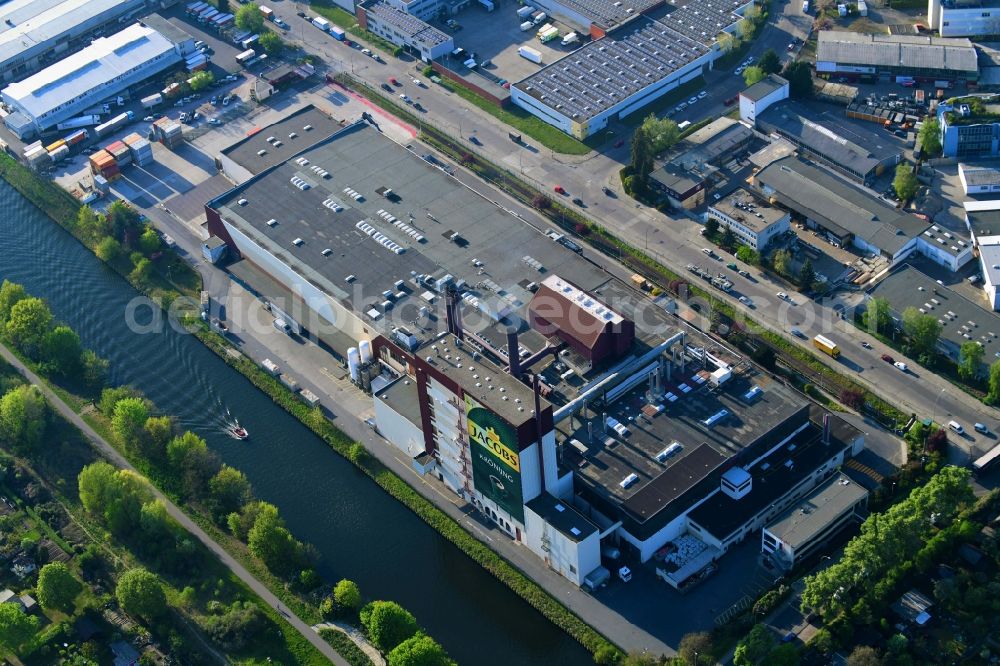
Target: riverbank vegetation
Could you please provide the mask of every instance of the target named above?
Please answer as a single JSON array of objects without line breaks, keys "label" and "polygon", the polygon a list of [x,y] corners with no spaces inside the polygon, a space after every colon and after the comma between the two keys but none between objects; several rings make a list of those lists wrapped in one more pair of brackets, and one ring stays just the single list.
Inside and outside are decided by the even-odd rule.
[{"label": "riverbank vegetation", "polygon": [[144,663],[161,663],[167,658],[194,664],[217,662],[222,654],[235,661],[319,664],[327,662],[298,632],[283,630],[281,617],[250,591],[197,540],[167,515],[165,506],[153,497],[147,481],[135,473],[116,469],[101,460],[83,435],[51,408],[38,388],[30,385],[7,364],[0,362],[0,538],[0,560],[14,565],[0,570],[0,589],[9,588],[21,597],[13,603],[0,604],[0,651],[25,664],[75,664],[82,666],[112,663],[115,649]]}]

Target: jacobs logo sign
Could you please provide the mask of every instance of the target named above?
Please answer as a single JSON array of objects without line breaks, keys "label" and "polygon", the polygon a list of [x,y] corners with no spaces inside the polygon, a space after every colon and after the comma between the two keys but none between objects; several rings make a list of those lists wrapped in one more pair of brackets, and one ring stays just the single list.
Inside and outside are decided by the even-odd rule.
[{"label": "jacobs logo sign", "polygon": [[470,396],[465,395],[468,434],[472,451],[473,480],[476,490],[493,501],[513,518],[523,523],[523,507],[520,472],[520,463],[516,433],[508,423],[484,407]]}]

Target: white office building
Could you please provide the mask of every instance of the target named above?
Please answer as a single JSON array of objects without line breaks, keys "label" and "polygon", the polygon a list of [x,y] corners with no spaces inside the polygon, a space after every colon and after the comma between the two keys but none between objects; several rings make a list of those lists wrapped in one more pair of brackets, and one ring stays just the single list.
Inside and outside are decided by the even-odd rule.
[{"label": "white office building", "polygon": [[101,31],[113,32],[145,11],[147,0],[11,0],[0,5],[0,81],[7,82],[20,79],[86,44]]},{"label": "white office building", "polygon": [[717,220],[721,226],[731,229],[740,243],[758,251],[767,246],[771,240],[790,230],[790,213],[771,206],[754,197],[747,190],[739,189],[715,202],[708,209],[708,218]]},{"label": "white office building", "polygon": [[986,194],[1000,191],[1000,169],[994,167],[976,166],[960,163],[958,167],[959,178],[965,194]]},{"label": "white office building", "polygon": [[37,133],[56,126],[60,122],[80,114],[107,99],[183,61],[180,47],[160,33],[138,22],[113,35],[96,39],[85,49],[56,63],[20,82],[10,84],[0,92],[0,97],[12,112],[5,121],[12,130],[11,122],[27,119]]},{"label": "white office building", "polygon": [[928,0],[928,18],[929,28],[938,31],[941,37],[970,37],[1000,34],[1000,4],[995,0]]},{"label": "white office building", "polygon": [[776,74],[770,74],[762,80],[752,85],[739,94],[739,107],[741,120],[754,124],[758,115],[763,112],[772,105],[789,98],[789,82]]}]

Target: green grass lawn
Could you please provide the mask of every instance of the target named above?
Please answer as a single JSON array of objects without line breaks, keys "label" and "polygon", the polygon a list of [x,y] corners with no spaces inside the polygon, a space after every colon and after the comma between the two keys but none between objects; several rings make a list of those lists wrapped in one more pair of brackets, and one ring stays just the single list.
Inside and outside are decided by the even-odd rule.
[{"label": "green grass lawn", "polygon": [[644,118],[651,114],[660,115],[680,103],[695,95],[705,87],[705,80],[701,76],[666,93],[654,102],[625,117],[622,121],[625,125],[636,126],[641,124]]},{"label": "green grass lawn", "polygon": [[584,143],[516,106],[505,109],[467,89],[442,78],[439,84],[454,93],[495,117],[502,122],[540,142],[546,147],[555,152],[574,155],[584,155],[590,152],[591,148]]},{"label": "green grass lawn", "polygon": [[355,16],[342,8],[335,6],[331,6],[324,3],[316,2],[310,2],[310,9],[333,23],[346,30],[357,24],[357,20]]}]

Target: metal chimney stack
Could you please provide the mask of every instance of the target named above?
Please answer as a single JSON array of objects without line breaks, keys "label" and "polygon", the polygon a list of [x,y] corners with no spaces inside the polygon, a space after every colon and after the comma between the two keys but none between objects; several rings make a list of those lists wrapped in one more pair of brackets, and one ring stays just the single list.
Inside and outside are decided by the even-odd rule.
[{"label": "metal chimney stack", "polygon": [[823,417],[823,436],[822,434],[824,444],[829,444],[830,440],[830,413],[825,413]]},{"label": "metal chimney stack", "polygon": [[[516,330],[507,333],[507,343],[509,359],[509,372],[512,377],[517,378],[520,376],[520,364],[518,334]],[[536,406],[536,414],[537,412],[537,404]]]}]

